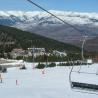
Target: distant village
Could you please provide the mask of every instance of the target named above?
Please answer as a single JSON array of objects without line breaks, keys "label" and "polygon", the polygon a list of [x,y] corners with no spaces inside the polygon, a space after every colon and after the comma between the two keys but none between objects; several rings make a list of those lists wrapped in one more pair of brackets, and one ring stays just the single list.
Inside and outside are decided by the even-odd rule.
[{"label": "distant village", "polygon": [[[54,50],[51,52],[52,53],[46,52],[45,48],[29,48],[26,50],[21,49],[23,48],[17,48],[13,49],[10,53],[10,55],[12,59],[16,59],[18,57],[27,57],[34,56],[35,58],[39,56],[47,55],[48,56],[53,55],[63,57],[67,56],[67,53],[65,51],[61,52],[61,51]],[[5,55],[6,57],[6,52]]]}]

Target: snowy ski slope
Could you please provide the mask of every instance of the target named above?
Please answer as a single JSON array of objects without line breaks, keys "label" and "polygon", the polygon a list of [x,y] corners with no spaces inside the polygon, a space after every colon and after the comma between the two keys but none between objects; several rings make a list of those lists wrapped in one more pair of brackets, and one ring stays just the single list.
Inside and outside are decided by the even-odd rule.
[{"label": "snowy ski slope", "polygon": [[[85,93],[77,92],[73,90],[70,88],[69,79],[69,74],[71,67],[62,67],[46,68],[45,70],[45,74],[42,74],[42,70],[38,69],[32,69],[33,65],[31,63],[27,63],[29,64],[26,64],[27,68],[27,70],[19,70],[19,68],[9,68],[7,73],[2,73],[3,83],[0,83],[0,98],[98,98],[98,95],[94,94]],[[89,67],[93,70],[93,71],[97,70],[97,66],[97,64],[95,64]],[[85,66],[84,67],[83,69],[87,70]],[[96,66],[96,67],[95,67],[91,68],[92,66]],[[76,67],[76,70],[78,70],[78,67]],[[88,77],[88,81],[89,79],[91,77]],[[90,72],[92,72],[91,70]],[[17,81],[17,85],[16,83]]]}]

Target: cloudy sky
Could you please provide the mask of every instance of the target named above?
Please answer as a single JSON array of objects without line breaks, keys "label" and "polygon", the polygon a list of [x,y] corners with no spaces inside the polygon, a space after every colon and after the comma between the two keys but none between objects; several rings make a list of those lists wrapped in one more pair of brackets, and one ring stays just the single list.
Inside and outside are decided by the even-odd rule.
[{"label": "cloudy sky", "polygon": [[[98,12],[98,0],[31,0],[34,1],[36,3],[49,10],[57,10],[72,11],[87,12]],[[6,11],[7,10],[17,10],[15,11],[19,10],[28,11],[37,10],[41,10],[37,8],[38,7],[33,6],[28,2],[26,1],[28,0],[0,0],[0,10]]]}]

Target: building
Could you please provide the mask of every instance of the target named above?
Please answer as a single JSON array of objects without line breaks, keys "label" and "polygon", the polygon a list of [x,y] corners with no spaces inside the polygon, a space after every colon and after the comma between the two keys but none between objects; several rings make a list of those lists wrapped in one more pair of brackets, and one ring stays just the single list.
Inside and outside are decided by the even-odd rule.
[{"label": "building", "polygon": [[29,56],[34,55],[34,57],[40,56],[45,54],[45,48],[28,48],[28,54]]},{"label": "building", "polygon": [[55,50],[53,52],[54,55],[63,57],[68,55],[67,54],[66,52],[62,52]]},{"label": "building", "polygon": [[25,50],[21,49],[13,49],[10,54],[13,59],[15,59],[20,56],[24,56],[25,54]]}]

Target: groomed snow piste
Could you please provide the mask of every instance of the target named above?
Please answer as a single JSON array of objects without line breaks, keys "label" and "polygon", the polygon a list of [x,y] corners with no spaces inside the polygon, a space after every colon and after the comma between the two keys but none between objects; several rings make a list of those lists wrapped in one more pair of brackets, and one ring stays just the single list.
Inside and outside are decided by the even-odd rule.
[{"label": "groomed snow piste", "polygon": [[[38,69],[31,69],[33,68],[33,64],[29,63],[26,64],[27,70],[21,70],[18,68],[9,68],[7,73],[2,73],[3,83],[0,83],[0,98],[98,98],[98,95],[94,94],[85,93],[77,92],[73,90],[70,88],[69,79],[69,74],[71,67],[62,67],[46,68],[45,70],[45,74],[42,74],[42,70]],[[96,64],[89,66],[96,66],[96,69],[98,65]],[[87,67],[84,67],[82,68],[86,70]],[[96,70],[95,68],[93,71]],[[91,77],[86,78],[88,79]]]}]

